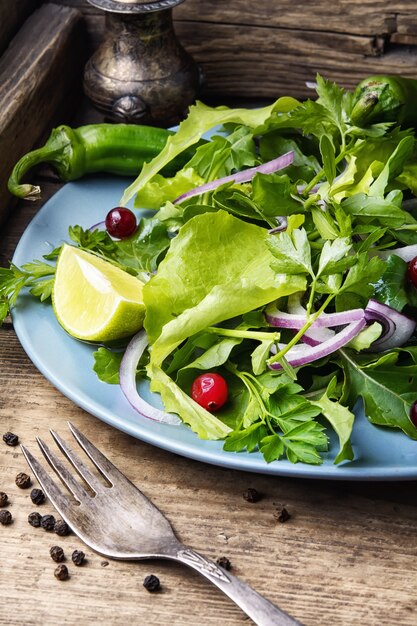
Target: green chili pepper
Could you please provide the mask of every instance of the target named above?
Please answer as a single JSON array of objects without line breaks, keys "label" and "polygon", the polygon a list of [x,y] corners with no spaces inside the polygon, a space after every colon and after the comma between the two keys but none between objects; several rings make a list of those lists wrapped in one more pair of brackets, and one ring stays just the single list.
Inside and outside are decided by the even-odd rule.
[{"label": "green chili pepper", "polygon": [[[39,163],[47,163],[54,167],[63,182],[77,179],[86,174],[102,172],[126,176],[136,176],[144,163],[149,161],[161,151],[172,132],[162,128],[130,124],[93,124],[74,129],[64,125],[54,128],[45,145],[24,155],[15,166],[8,181],[8,189],[13,195],[32,200],[40,198],[40,187],[29,184],[22,184],[21,180],[28,170]],[[170,171],[163,172],[167,175],[173,174],[189,160],[195,150],[184,152],[170,164]]]},{"label": "green chili pepper", "polygon": [[398,76],[375,75],[361,81],[356,87],[353,98],[353,108],[351,114],[352,123],[361,127],[365,127],[371,124],[383,122],[395,122],[406,128],[417,128],[417,80]]}]

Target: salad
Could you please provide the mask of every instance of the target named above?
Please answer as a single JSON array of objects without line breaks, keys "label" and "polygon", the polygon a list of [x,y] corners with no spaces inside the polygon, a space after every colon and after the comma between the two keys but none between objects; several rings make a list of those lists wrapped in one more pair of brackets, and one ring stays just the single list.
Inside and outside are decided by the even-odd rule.
[{"label": "salad", "polygon": [[[259,450],[268,464],[284,457],[294,463],[320,464],[328,447],[328,429],[334,429],[340,443],[335,463],[353,460],[351,433],[355,418],[353,407],[361,397],[368,420],[378,426],[400,429],[411,439],[417,439],[417,344],[416,340],[417,288],[417,148],[415,131],[391,121],[358,126],[352,122],[353,94],[317,76],[317,99],[300,102],[287,96],[262,109],[212,108],[198,102],[156,157],[143,166],[137,179],[124,190],[121,207],[134,198],[139,220],[133,227],[130,213],[120,210],[122,220],[114,231],[113,215],[103,210],[103,223],[86,230],[74,224],[68,232],[74,246],[104,259],[139,279],[143,285],[144,324],[121,350],[112,345],[96,347],[93,369],[103,382],[120,385],[129,401],[142,415],[172,424],[186,424],[202,439],[223,439],[226,452]],[[0,270],[0,318],[4,318],[24,286],[43,301],[51,296],[59,247],[41,261]],[[136,377],[149,377],[151,390],[161,395],[165,411],[152,408],[137,394]],[[174,158],[196,145],[193,155],[174,176],[160,174]],[[208,142],[200,141],[209,130],[213,134]]]}]

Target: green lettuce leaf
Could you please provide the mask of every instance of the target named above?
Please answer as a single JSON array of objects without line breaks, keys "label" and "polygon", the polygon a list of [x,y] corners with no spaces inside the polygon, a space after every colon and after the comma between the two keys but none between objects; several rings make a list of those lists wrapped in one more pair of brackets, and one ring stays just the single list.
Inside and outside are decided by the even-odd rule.
[{"label": "green lettuce leaf", "polygon": [[232,429],[222,422],[222,421],[199,405],[186,393],[158,366],[151,363],[148,367],[148,374],[152,381],[151,390],[160,393],[165,409],[165,411],[178,414],[184,422],[189,425],[199,438],[212,440],[223,439]]},{"label": "green lettuce leaf", "polygon": [[190,107],[187,118],[180,124],[178,132],[168,138],[167,143],[157,157],[143,166],[141,171],[136,180],[126,189],[120,202],[123,206],[147,183],[178,155],[199,141],[206,132],[218,125],[229,123],[242,124],[255,130],[263,124],[275,113],[285,113],[298,106],[298,101],[290,97],[282,97],[269,106],[257,109],[231,109],[223,106],[214,108],[199,102]]},{"label": "green lettuce leaf", "polygon": [[210,326],[260,307],[280,297],[305,289],[305,279],[301,276],[277,274],[270,268],[273,258],[267,244],[268,235],[265,229],[249,224],[222,211],[207,213],[194,217],[182,227],[177,237],[173,239],[169,251],[159,266],[158,271],[144,287],[143,295],[147,313],[145,324],[151,346],[151,362],[160,365],[169,353],[184,340]]},{"label": "green lettuce leaf", "polygon": [[158,174],[142,188],[135,198],[135,206],[138,207],[158,210],[165,202],[174,200],[184,193],[196,187],[200,186],[204,183],[204,179],[196,173],[192,167],[187,167],[177,172],[174,177],[168,178]]}]

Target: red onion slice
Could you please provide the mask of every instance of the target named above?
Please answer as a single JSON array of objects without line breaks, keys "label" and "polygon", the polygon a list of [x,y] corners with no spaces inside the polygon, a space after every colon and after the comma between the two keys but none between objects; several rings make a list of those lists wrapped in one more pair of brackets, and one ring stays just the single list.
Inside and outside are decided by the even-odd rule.
[{"label": "red onion slice", "polygon": [[[362,319],[352,322],[330,339],[312,347],[305,344],[300,347],[300,344],[289,349],[285,356],[285,358],[292,367],[299,367],[305,365],[325,357],[343,347],[359,334],[360,331],[365,327],[366,323],[365,316]],[[278,361],[269,365],[270,368],[275,370],[282,369],[281,365]]]},{"label": "red onion slice", "polygon": [[88,229],[88,231],[92,232],[96,230],[103,231],[107,230],[106,229],[105,221],[102,221],[95,224]]},{"label": "red onion slice", "polygon": [[182,422],[178,416],[165,412],[154,407],[145,401],[138,393],[136,383],[136,374],[137,364],[148,344],[146,332],[141,329],[131,340],[128,345],[122,359],[119,372],[120,384],[123,393],[131,405],[141,416],[160,422],[171,425],[180,425]]},{"label": "red onion slice", "polygon": [[392,255],[398,256],[407,262],[411,261],[413,259],[417,256],[417,244],[411,244],[413,245],[404,246],[399,248],[393,249],[389,249],[380,251],[379,250],[377,254],[380,258],[385,259]]},{"label": "red onion slice", "polygon": [[[304,313],[286,313],[279,310],[275,303],[268,306],[265,313],[267,321],[273,326],[290,329],[300,330],[307,323],[307,312],[300,306]],[[359,308],[341,312],[328,314],[322,313],[313,323],[310,327],[310,329],[335,327],[344,325],[364,318],[365,314],[365,310]]]},{"label": "red onion slice", "polygon": [[274,234],[280,232],[282,232],[286,230],[288,225],[288,221],[286,216],[278,216],[274,219],[276,219],[278,224],[276,227],[272,228],[267,232],[270,234]]},{"label": "red onion slice", "polygon": [[311,346],[315,346],[320,344],[327,340],[331,339],[336,335],[335,331],[328,328],[309,328],[304,334],[301,338],[301,341]]},{"label": "red onion slice", "polygon": [[212,191],[223,184],[230,182],[241,183],[250,181],[257,173],[270,174],[285,168],[293,163],[294,159],[294,151],[289,151],[283,155],[260,165],[211,181],[182,194],[173,201],[174,204],[179,203],[186,199],[199,195],[208,191]]},{"label": "red onion slice", "polygon": [[376,321],[382,324],[383,328],[383,334],[370,346],[370,351],[383,351],[395,348],[405,344],[410,339],[414,332],[416,327],[416,321],[394,309],[373,299],[370,299],[365,309],[365,317],[368,322]]}]

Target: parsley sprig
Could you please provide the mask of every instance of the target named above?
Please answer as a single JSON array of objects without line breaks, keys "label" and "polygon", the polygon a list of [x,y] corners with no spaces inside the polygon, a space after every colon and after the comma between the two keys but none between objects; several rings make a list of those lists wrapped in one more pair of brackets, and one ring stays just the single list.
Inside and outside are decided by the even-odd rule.
[{"label": "parsley sprig", "polygon": [[21,268],[11,263],[9,268],[0,268],[0,325],[4,321],[10,311],[10,307],[14,306],[20,293],[23,288],[27,288],[30,294],[44,301],[50,298],[53,286],[55,270],[54,266],[42,261],[32,261],[34,262],[24,264]]}]

